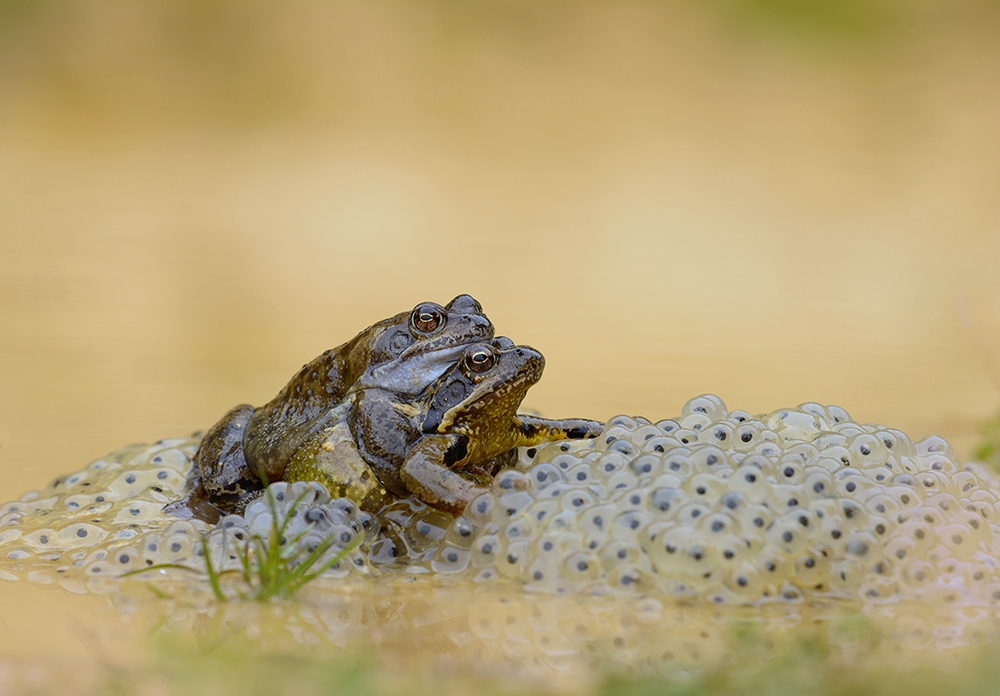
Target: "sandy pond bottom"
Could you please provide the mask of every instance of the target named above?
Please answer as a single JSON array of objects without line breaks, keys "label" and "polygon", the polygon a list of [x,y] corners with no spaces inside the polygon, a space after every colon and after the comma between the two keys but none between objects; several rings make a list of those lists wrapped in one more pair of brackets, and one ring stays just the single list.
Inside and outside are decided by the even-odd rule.
[{"label": "sandy pond bottom", "polygon": [[[162,505],[180,496],[197,437],[126,447],[0,508],[0,575],[5,582],[0,692],[84,692],[205,693],[231,690],[307,693],[335,691],[413,693],[475,690],[616,693],[666,688],[705,693],[803,690],[920,693],[990,687],[1000,675],[994,641],[1000,628],[1000,518],[997,480],[988,469],[957,464],[948,443],[936,437],[913,443],[897,429],[855,423],[842,409],[811,404],[757,416],[727,409],[715,396],[693,399],[676,419],[613,418],[599,440],[522,450],[518,469],[499,475],[493,489],[456,520],[407,500],[373,517],[306,484],[275,485],[273,506],[259,502],[213,529],[162,515]],[[122,578],[123,573],[166,562],[204,569],[206,548],[215,568],[236,568],[240,543],[268,531],[273,519],[287,520],[287,549],[336,540],[329,553],[351,549],[339,563],[288,602],[217,602],[202,572],[154,570]]]}]

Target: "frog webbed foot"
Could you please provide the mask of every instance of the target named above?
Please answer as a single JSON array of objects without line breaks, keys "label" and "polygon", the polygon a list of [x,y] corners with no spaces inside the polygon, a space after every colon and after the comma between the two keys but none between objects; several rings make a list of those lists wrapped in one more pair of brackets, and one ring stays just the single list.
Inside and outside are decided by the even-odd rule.
[{"label": "frog webbed foot", "polygon": [[468,453],[468,437],[463,435],[432,435],[423,438],[411,448],[400,470],[400,477],[409,491],[422,501],[438,509],[458,516],[472,500],[487,491],[453,471],[451,467],[461,467]]}]

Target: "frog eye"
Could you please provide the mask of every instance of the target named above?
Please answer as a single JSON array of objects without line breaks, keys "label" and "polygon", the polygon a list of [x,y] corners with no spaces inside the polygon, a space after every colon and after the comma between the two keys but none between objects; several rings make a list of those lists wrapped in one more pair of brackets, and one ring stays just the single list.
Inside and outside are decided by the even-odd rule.
[{"label": "frog eye", "polygon": [[414,327],[419,331],[426,333],[434,332],[442,326],[444,322],[442,313],[436,307],[429,305],[424,305],[415,309],[411,318]]},{"label": "frog eye", "polygon": [[467,354],[465,359],[466,365],[471,372],[478,373],[482,373],[491,369],[494,365],[496,361],[496,357],[493,352],[485,349],[477,349]]}]

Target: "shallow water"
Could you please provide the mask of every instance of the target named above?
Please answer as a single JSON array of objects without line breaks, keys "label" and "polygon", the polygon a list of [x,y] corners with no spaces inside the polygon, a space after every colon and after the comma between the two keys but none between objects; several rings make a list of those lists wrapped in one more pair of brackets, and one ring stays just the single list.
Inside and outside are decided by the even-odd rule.
[{"label": "shallow water", "polygon": [[[0,496],[9,501],[128,443],[187,437],[238,403],[266,403],[302,363],[382,317],[468,291],[480,299],[499,331],[544,352],[549,366],[525,404],[553,417],[676,416],[689,395],[712,391],[753,413],[813,400],[844,405],[859,421],[892,424],[918,441],[934,433],[947,438],[964,464],[982,422],[997,411],[996,356],[1000,354],[1000,202],[1000,87],[997,12],[983,3],[811,3],[812,15],[793,3],[499,3],[489,7],[401,3],[254,6],[180,1],[155,11],[122,4],[0,3]],[[76,594],[21,582],[0,584],[0,677],[52,691],[53,674],[103,679],[94,663],[122,666],[126,684],[151,676],[125,670],[137,658],[160,659],[146,632],[162,621],[195,643],[216,611],[239,633],[256,607],[215,607],[186,585],[175,600],[156,600],[143,582],[108,581],[109,594]],[[446,642],[410,625],[412,589],[391,589],[383,614],[338,636],[391,665],[413,667],[414,642],[431,641],[449,666],[465,663],[456,644],[481,646],[491,656],[538,651],[516,631],[499,647],[473,632],[473,609],[493,601],[452,586],[442,603],[432,581],[420,579],[427,616],[459,614]],[[886,612],[917,625],[923,646],[966,641],[965,620],[900,603]],[[317,606],[376,605],[379,595],[372,587],[319,596]],[[289,615],[282,645],[295,651],[313,624]],[[676,624],[715,626],[715,610],[687,606]],[[520,595],[525,617],[537,601],[573,616],[575,604]],[[967,330],[955,303],[962,297],[974,323]],[[905,644],[892,629],[882,651]]]}]

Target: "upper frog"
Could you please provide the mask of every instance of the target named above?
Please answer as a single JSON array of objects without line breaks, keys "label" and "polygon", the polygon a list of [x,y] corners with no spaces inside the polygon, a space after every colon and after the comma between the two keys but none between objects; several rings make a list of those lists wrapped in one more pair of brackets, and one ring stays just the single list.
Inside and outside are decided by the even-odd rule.
[{"label": "upper frog", "polygon": [[545,358],[529,346],[516,346],[503,336],[492,342],[466,347],[462,358],[433,385],[421,401],[403,401],[387,389],[367,389],[353,394],[351,403],[338,408],[330,426],[296,453],[285,472],[285,481],[314,480],[324,483],[334,496],[350,497],[372,512],[395,496],[413,495],[436,508],[456,514],[485,490],[496,471],[516,459],[516,447],[569,438],[597,437],[604,425],[590,420],[548,420],[516,413],[528,389],[541,378]]},{"label": "upper frog", "polygon": [[430,302],[421,303],[410,312],[404,312],[370,326],[348,342],[323,354],[304,366],[270,402],[255,410],[247,425],[243,443],[246,460],[254,472],[262,472],[269,482],[279,480],[291,456],[311,433],[322,428],[327,412],[345,397],[350,389],[375,387],[393,392],[404,399],[420,394],[458,360],[465,346],[493,338],[494,328],[477,301],[469,295],[459,295],[444,307]]},{"label": "upper frog", "polygon": [[290,458],[303,442],[328,422],[330,410],[343,400],[351,389],[377,387],[399,395],[400,399],[415,398],[458,361],[466,345],[491,339],[495,330],[476,299],[462,294],[443,307],[429,301],[370,326],[349,341],[307,363],[271,401],[258,409],[246,404],[235,407],[209,430],[196,453],[191,494],[183,500],[167,506],[167,510],[181,516],[195,515],[211,520],[220,510],[231,513],[239,500],[264,487],[262,482],[279,480]]}]

